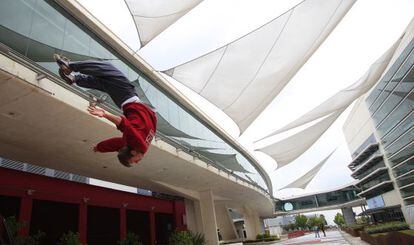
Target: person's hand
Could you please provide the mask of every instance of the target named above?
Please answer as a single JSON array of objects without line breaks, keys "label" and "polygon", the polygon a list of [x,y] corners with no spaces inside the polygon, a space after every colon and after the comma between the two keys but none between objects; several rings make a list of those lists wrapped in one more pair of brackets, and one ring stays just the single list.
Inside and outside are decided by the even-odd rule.
[{"label": "person's hand", "polygon": [[89,113],[95,116],[101,117],[105,116],[105,113],[106,111],[100,108],[95,107],[93,106],[89,106],[87,110]]},{"label": "person's hand", "polygon": [[92,148],[93,153],[94,152],[98,152],[97,145],[94,145]]}]

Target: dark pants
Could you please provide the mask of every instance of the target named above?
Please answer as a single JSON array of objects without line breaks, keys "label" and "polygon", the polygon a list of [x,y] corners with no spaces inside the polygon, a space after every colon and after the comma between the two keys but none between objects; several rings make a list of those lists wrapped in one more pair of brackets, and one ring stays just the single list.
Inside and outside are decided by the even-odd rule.
[{"label": "dark pants", "polygon": [[117,106],[122,109],[121,104],[126,100],[132,97],[137,95],[135,91],[135,87],[130,82],[121,71],[111,64],[107,62],[95,61],[80,61],[78,62],[70,62],[69,66],[73,71],[81,73],[75,75],[75,81],[78,86],[86,88],[95,89],[104,92],[108,93]]}]

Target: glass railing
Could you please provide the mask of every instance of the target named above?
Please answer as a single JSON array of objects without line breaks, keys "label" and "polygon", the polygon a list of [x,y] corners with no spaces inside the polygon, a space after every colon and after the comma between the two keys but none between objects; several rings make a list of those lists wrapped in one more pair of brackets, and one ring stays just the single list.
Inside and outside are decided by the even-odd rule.
[{"label": "glass railing", "polygon": [[355,176],[357,176],[357,179],[361,180],[368,176],[369,175],[377,170],[377,169],[385,167],[385,164],[382,160],[381,162],[371,166],[372,167],[368,168],[364,171],[360,171],[360,174]]},{"label": "glass railing", "polygon": [[363,184],[358,186],[364,191],[370,188],[386,181],[389,181],[390,179],[390,178],[387,172],[380,175],[374,179]]},{"label": "glass railing", "polygon": [[[244,154],[234,149],[230,144],[225,141],[177,102],[173,100],[152,83],[146,76],[114,51],[83,25],[58,6],[54,1],[46,0],[2,0],[0,4],[0,41],[29,60],[35,62],[49,72],[57,74],[58,67],[53,60],[53,53],[60,53],[73,60],[84,60],[91,59],[102,60],[110,62],[120,69],[137,88],[137,92],[142,100],[156,108],[159,119],[158,136],[177,147],[184,150],[231,174],[268,192],[268,187],[264,179],[265,173],[261,172],[254,164],[250,162]],[[76,88],[81,93],[91,93],[92,91]],[[109,98],[106,105],[115,108]]]}]

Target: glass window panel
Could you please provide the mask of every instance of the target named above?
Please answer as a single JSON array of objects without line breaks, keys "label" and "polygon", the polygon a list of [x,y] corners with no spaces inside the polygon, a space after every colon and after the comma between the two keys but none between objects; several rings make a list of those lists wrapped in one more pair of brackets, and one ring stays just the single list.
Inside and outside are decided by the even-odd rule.
[{"label": "glass window panel", "polygon": [[4,44],[18,52],[23,55],[26,55],[27,49],[27,47],[29,40],[28,38],[15,32],[0,25],[0,42]]},{"label": "glass window panel", "polygon": [[412,140],[409,145],[405,146],[404,149],[396,154],[389,158],[391,166],[394,166],[406,160],[412,156],[414,152],[414,144]]},{"label": "glass window panel", "polygon": [[397,180],[398,185],[401,187],[405,186],[409,184],[414,183],[414,175],[407,175],[403,177],[402,177]]},{"label": "glass window panel", "polygon": [[380,175],[374,179],[365,183],[361,185],[360,186],[362,190],[365,190],[370,188],[385,181],[390,180],[390,178],[388,174],[388,172],[387,172]]},{"label": "glass window panel", "polygon": [[[134,81],[138,83],[139,79],[140,75],[139,77],[138,73],[133,70],[129,67],[128,68],[128,78],[130,81]],[[140,84],[142,89],[145,91],[142,85],[143,84]]]},{"label": "glass window panel", "polygon": [[293,205],[294,206],[294,210],[298,209],[302,209],[311,208],[317,207],[314,196],[308,196],[306,197],[299,198],[297,199],[293,199],[291,202]]},{"label": "glass window panel", "polygon": [[413,196],[414,194],[414,185],[412,186],[401,189],[400,190],[403,198]]},{"label": "glass window panel", "polygon": [[394,154],[399,151],[399,150],[412,142],[414,138],[414,129],[411,130],[396,141],[387,148],[385,150],[389,156],[393,155]]},{"label": "glass window panel", "polygon": [[30,33],[31,24],[35,6],[37,2],[34,0],[0,0],[0,24],[8,29],[13,31],[26,37],[28,37]]},{"label": "glass window panel", "polygon": [[[394,169],[394,173],[396,177],[397,177],[404,174],[409,172],[414,169],[414,157],[412,157],[412,158],[406,161],[406,162]],[[412,174],[414,174],[413,172]]]},{"label": "glass window panel", "polygon": [[359,180],[360,179],[361,179],[367,176],[376,170],[380,168],[385,167],[385,163],[382,161],[380,161],[380,162],[372,166],[364,171],[363,170],[361,174],[357,176]]},{"label": "glass window panel", "polygon": [[34,12],[33,19],[31,23],[32,27],[31,29],[31,33],[29,37],[34,40],[40,42],[49,46],[55,48],[61,49],[63,45],[64,35],[64,30],[66,22],[66,18],[60,13],[54,9],[49,6],[46,2],[42,1],[38,1]]},{"label": "glass window panel", "polygon": [[403,101],[397,109],[392,112],[380,127],[377,128],[378,133],[382,136],[392,129],[399,123],[403,120],[404,116],[405,117],[413,111],[414,107],[414,102],[413,104],[414,96],[414,92],[413,92],[409,94],[408,98]]},{"label": "glass window panel", "polygon": [[128,71],[128,66],[120,60],[118,59],[114,59],[109,62],[111,63],[124,74],[125,77],[127,77]]},{"label": "glass window panel", "polygon": [[[408,107],[407,110],[411,109],[413,108],[412,101],[409,101],[410,103],[405,102],[403,105],[398,105],[414,87],[414,68],[408,75],[391,93],[386,101],[383,105],[373,117],[376,125],[379,125],[385,117],[387,117],[389,114],[398,104],[397,112],[401,109],[405,109],[399,107],[403,106]],[[413,99],[412,97],[407,99]],[[381,130],[385,130],[382,127]],[[392,113],[396,113],[395,111]]]},{"label": "glass window panel", "polygon": [[76,54],[85,56],[89,56],[90,50],[89,48],[91,39],[86,33],[77,26],[71,22],[70,21],[66,21],[65,30],[65,34],[63,42],[62,50]]},{"label": "glass window panel", "polygon": [[402,121],[395,129],[394,127],[394,131],[385,136],[381,141],[382,141],[384,147],[386,148],[389,146],[387,145],[393,144],[393,142],[403,134],[410,130],[411,130],[414,125],[414,112],[411,112],[409,116]]},{"label": "glass window panel", "polygon": [[[377,110],[393,89],[397,84],[401,78],[405,73],[404,68],[408,69],[412,65],[408,65],[404,67],[401,67],[402,63],[407,59],[408,55],[412,55],[413,45],[414,47],[414,41],[412,40],[402,53],[397,59],[392,66],[387,72],[373,91],[367,98],[367,102],[369,106],[369,110],[373,113]],[[394,73],[399,72],[396,74]]]},{"label": "glass window panel", "polygon": [[177,128],[179,127],[179,115],[178,110],[179,112],[178,106],[169,99],[166,97],[167,108],[168,110],[168,116],[170,124]]},{"label": "glass window panel", "polygon": [[355,150],[352,154],[352,159],[354,159],[356,157],[370,145],[370,144],[377,143],[377,141],[374,134],[372,134]]},{"label": "glass window panel", "polygon": [[115,59],[117,59],[110,51],[105,48],[97,41],[93,39],[90,42],[90,48],[89,46],[90,51],[89,54],[91,57],[95,57],[103,60],[107,60],[109,61]]},{"label": "glass window panel", "polygon": [[409,198],[411,199],[408,199],[404,201],[406,203],[404,204],[408,206],[409,205],[414,205],[414,198]]}]

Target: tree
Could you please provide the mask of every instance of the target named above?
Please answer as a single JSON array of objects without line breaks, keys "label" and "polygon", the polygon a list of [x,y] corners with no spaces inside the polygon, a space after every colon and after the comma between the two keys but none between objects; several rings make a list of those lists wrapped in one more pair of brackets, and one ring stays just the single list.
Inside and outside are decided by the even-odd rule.
[{"label": "tree", "polygon": [[315,226],[321,227],[326,221],[325,222],[325,218],[322,214],[322,218],[320,215],[319,217],[315,215],[315,216],[309,218],[307,223],[307,227],[308,225],[309,229],[311,229],[315,228]]},{"label": "tree", "polygon": [[337,213],[334,218],[334,223],[339,226],[341,226],[345,224],[345,221],[343,215],[341,213]]},{"label": "tree", "polygon": [[304,215],[303,215],[300,214],[295,216],[295,223],[297,227],[302,229],[306,229],[307,225],[307,222],[308,218]]},{"label": "tree", "polygon": [[321,219],[319,217],[315,216],[311,217],[310,217],[307,222],[307,225],[309,229],[313,229],[316,225],[317,226],[319,227],[321,223]]}]

